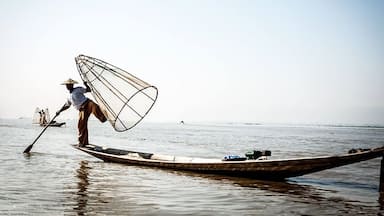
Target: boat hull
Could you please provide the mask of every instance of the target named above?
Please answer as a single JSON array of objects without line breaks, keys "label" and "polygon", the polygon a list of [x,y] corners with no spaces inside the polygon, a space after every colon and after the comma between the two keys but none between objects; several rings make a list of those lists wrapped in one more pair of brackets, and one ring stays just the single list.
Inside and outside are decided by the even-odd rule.
[{"label": "boat hull", "polygon": [[355,153],[335,156],[291,159],[275,160],[256,160],[234,161],[223,161],[219,159],[201,159],[171,156],[162,157],[166,159],[155,159],[156,154],[138,152],[109,148],[103,148],[99,146],[89,145],[85,147],[74,146],[75,148],[94,156],[104,161],[134,165],[155,167],[169,169],[190,171],[243,177],[261,179],[268,179],[281,180],[286,178],[299,176],[324,170],[337,167],[355,163],[383,156],[384,147]]}]

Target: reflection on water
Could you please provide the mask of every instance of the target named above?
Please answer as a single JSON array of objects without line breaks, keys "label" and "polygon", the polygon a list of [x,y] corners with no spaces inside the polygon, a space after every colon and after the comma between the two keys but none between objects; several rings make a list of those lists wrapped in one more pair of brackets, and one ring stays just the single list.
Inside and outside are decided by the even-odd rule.
[{"label": "reflection on water", "polygon": [[75,197],[77,204],[77,205],[74,209],[78,214],[79,215],[84,215],[88,212],[86,212],[86,208],[88,200],[88,193],[87,189],[89,185],[89,181],[88,177],[90,168],[87,161],[81,161],[80,163],[80,167],[76,170],[78,181],[77,186],[78,190],[76,194],[77,196]]},{"label": "reflection on water", "polygon": [[[314,187],[314,186],[305,184],[301,181],[297,182],[292,179],[289,179],[284,181],[262,180],[239,177],[216,175],[218,174],[209,174],[199,173],[187,171],[182,171],[162,170],[165,172],[169,172],[175,175],[184,176],[188,176],[194,178],[201,178],[209,180],[210,183],[215,184],[224,184],[231,185],[235,187],[250,188],[265,191],[269,194],[270,193],[276,193],[293,198],[296,198],[316,203],[318,201],[325,201],[332,202],[336,200],[329,200],[321,193],[333,193],[334,191]],[[143,167],[139,168],[146,169],[152,169],[154,168]]]},{"label": "reflection on water", "polygon": [[[76,171],[77,185],[74,198],[77,203],[73,209],[78,215],[84,215],[105,212],[121,215],[126,214],[134,214],[155,215],[172,213],[177,214],[210,215],[228,215],[224,213],[215,213],[219,209],[226,209],[226,212],[244,214],[285,214],[286,210],[290,208],[290,214],[295,214],[313,215],[312,211],[317,214],[333,214],[337,215],[358,213],[363,206],[357,201],[331,195],[336,191],[320,188],[290,180],[284,181],[271,181],[233,177],[211,174],[206,174],[183,171],[163,170],[155,168],[135,166],[129,166],[111,163],[81,161]],[[191,207],[188,202],[201,206],[196,209]],[[265,210],[266,206],[273,207]]]},{"label": "reflection on water", "polygon": [[[277,193],[290,194],[302,196],[311,196],[315,195],[316,191],[314,188],[308,185],[301,185],[293,181],[284,181],[262,180],[239,177],[227,176],[216,174],[209,174],[201,173],[186,171],[162,170],[165,172],[169,172],[175,175],[182,176],[188,176],[194,178],[204,178],[215,184],[229,184],[235,186],[249,188],[253,188],[261,190],[265,190],[271,192]],[[145,169],[154,169],[147,167],[139,167]]]}]

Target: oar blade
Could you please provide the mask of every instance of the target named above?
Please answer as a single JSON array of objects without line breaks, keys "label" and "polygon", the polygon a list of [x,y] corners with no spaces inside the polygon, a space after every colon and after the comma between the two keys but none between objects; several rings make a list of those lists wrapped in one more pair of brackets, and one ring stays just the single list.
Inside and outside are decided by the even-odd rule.
[{"label": "oar blade", "polygon": [[33,146],[33,144],[29,145],[23,152],[25,154],[29,153],[31,150]]}]

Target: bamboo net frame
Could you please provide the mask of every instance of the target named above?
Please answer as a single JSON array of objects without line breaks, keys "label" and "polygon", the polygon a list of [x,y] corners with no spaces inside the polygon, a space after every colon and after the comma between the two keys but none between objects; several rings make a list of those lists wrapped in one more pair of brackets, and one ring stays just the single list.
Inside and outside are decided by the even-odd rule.
[{"label": "bamboo net frame", "polygon": [[78,71],[83,81],[87,83],[91,89],[91,93],[109,121],[114,129],[119,132],[125,131],[131,129],[136,125],[146,116],[153,106],[157,99],[158,91],[156,87],[142,80],[128,72],[122,69],[112,65],[102,60],[83,55],[79,55],[75,59]]}]

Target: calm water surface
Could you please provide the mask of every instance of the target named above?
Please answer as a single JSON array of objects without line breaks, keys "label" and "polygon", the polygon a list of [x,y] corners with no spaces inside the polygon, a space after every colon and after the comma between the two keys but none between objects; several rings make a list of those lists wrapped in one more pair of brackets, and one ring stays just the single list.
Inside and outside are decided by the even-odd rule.
[{"label": "calm water surface", "polygon": [[[109,163],[105,163],[73,148],[69,145],[76,142],[76,122],[68,120],[66,128],[49,128],[34,146],[29,156],[23,155],[22,151],[31,143],[43,128],[32,124],[30,119],[0,119],[1,148],[0,155],[0,215],[234,215],[375,215],[384,213],[383,207],[378,200],[380,158],[356,164],[289,179],[284,182],[276,182],[191,173]],[[177,155],[221,158],[229,153],[241,155],[252,149],[271,149],[273,158],[282,158],[329,155],[339,153],[345,153],[352,148],[366,148],[384,146],[384,128],[276,125],[222,124],[199,124],[143,123],[130,131],[118,134],[107,124],[102,124],[96,121],[90,121],[90,139],[92,143],[133,150]]]}]

